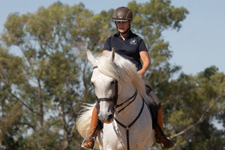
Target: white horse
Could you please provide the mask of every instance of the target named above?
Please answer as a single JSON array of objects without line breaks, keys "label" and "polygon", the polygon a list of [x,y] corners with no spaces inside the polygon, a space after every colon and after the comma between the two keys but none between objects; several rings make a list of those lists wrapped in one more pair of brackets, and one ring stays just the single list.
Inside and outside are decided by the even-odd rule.
[{"label": "white horse", "polygon": [[[148,103],[150,98],[146,95],[144,82],[137,72],[135,65],[130,62],[114,52],[110,52],[96,59],[93,56],[88,50],[87,53],[88,59],[93,67],[93,73],[91,78],[91,82],[94,87],[97,98],[98,110],[98,119],[104,123],[103,128],[98,134],[97,141],[101,150],[146,150],[150,148],[154,142],[154,136],[155,132],[152,126],[152,117],[149,111]],[[86,111],[79,117],[76,123],[77,128],[82,137],[86,137],[90,132],[90,125],[91,115],[94,105],[86,107]]]}]

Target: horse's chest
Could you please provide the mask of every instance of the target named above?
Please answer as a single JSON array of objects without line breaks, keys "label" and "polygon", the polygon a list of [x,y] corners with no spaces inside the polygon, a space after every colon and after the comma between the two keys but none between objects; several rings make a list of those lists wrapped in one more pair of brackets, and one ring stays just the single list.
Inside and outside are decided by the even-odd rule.
[{"label": "horse's chest", "polygon": [[[127,133],[126,129],[125,129],[119,125],[114,123],[110,124],[105,124],[104,126],[103,133],[104,131],[103,140],[103,145],[104,149],[109,150],[127,150],[127,139],[126,135]],[[143,149],[143,146],[146,145],[146,141],[144,139],[143,141],[143,136],[140,135],[141,129],[136,127],[135,128],[135,124],[133,128],[132,126],[129,130],[129,143],[130,149]]]},{"label": "horse's chest", "polygon": [[120,133],[120,132],[117,127],[116,127],[112,124],[104,124],[103,133],[104,133],[102,139],[103,137],[102,141],[103,139],[103,145],[104,149],[111,150],[109,149],[116,150],[114,149],[121,150],[125,149],[123,143],[122,145],[123,141],[122,138],[122,133]]}]

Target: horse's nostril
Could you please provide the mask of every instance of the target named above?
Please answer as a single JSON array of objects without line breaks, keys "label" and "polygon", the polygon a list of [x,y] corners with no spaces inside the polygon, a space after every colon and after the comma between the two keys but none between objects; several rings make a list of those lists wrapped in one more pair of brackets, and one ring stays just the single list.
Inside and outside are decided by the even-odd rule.
[{"label": "horse's nostril", "polygon": [[107,121],[112,121],[113,117],[113,114],[112,114],[108,116]]}]

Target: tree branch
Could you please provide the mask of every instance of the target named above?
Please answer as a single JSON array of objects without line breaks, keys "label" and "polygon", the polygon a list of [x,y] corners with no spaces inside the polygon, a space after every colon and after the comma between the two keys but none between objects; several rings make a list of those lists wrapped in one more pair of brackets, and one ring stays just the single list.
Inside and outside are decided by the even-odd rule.
[{"label": "tree branch", "polygon": [[206,117],[206,116],[209,111],[211,107],[209,107],[201,116],[197,122],[189,126],[185,129],[176,134],[172,135],[171,138],[173,138],[181,135],[185,133],[189,130],[193,128],[204,121]]},{"label": "tree branch", "polygon": [[21,103],[22,103],[22,105],[26,107],[26,108],[32,112],[37,114],[38,115],[42,115],[38,113],[39,112],[34,111],[34,109],[30,107],[20,99],[14,94],[10,91],[9,93],[17,100]]}]

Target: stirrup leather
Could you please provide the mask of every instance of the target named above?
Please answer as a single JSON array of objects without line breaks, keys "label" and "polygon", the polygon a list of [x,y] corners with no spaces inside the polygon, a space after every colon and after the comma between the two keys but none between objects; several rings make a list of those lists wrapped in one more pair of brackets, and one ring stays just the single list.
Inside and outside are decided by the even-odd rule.
[{"label": "stirrup leather", "polygon": [[[95,144],[96,144],[95,139],[96,138],[90,135],[87,135],[89,136],[85,137],[82,143],[82,146],[81,147],[87,150],[94,150]],[[89,148],[84,146],[83,144],[88,141],[91,140],[92,140],[93,138],[94,142],[93,148]]]}]

